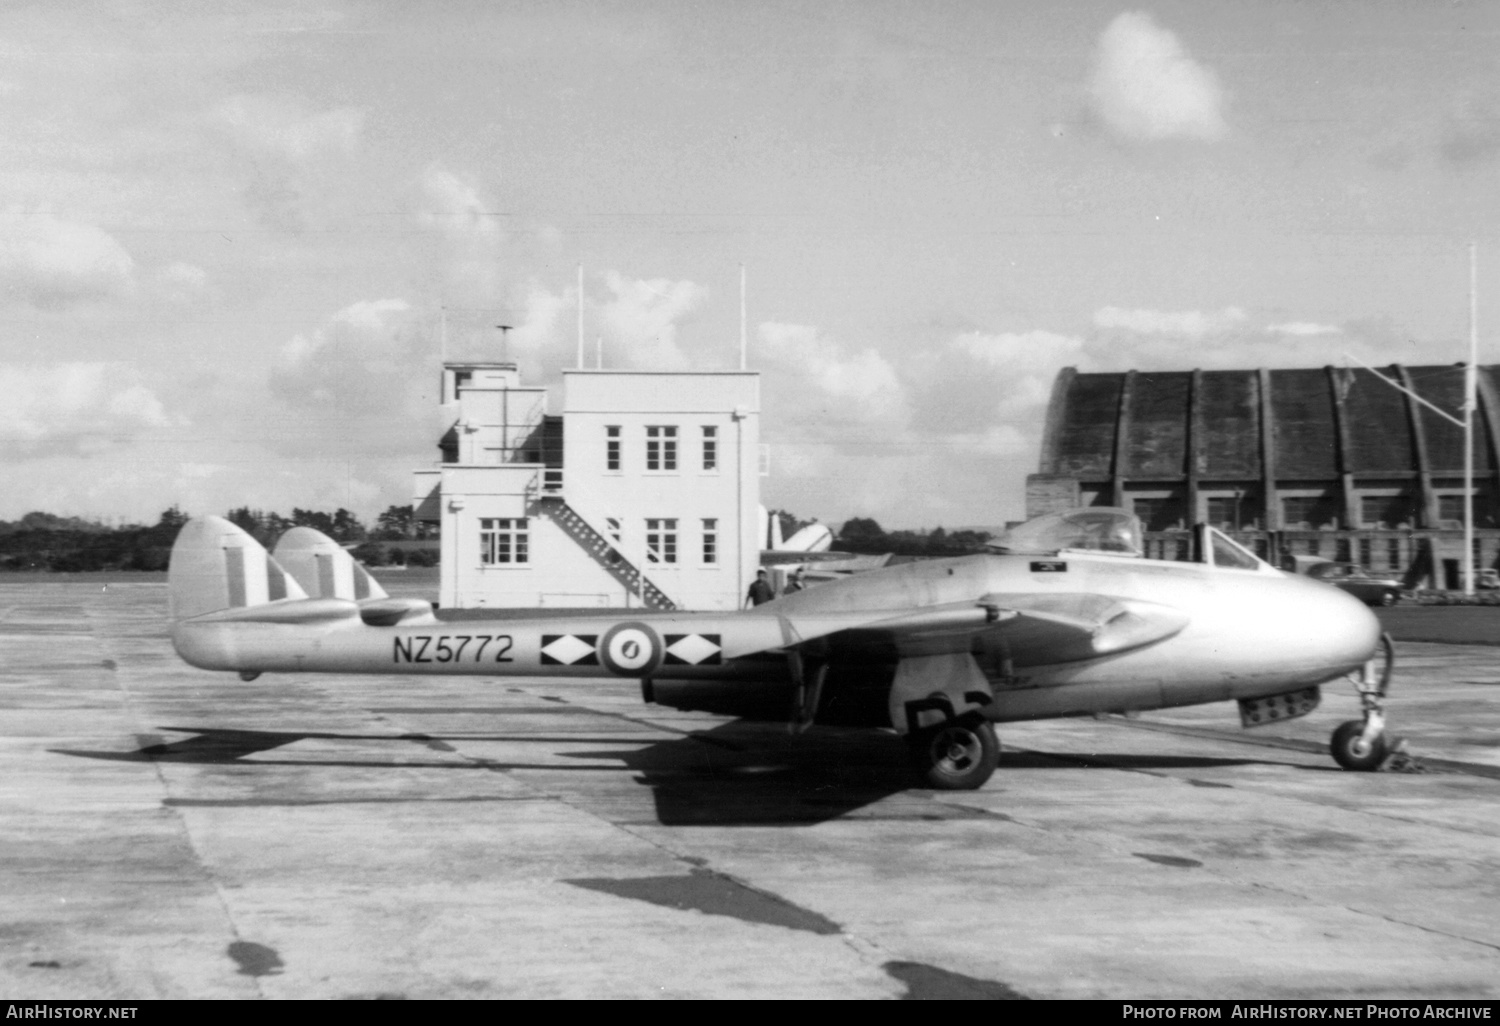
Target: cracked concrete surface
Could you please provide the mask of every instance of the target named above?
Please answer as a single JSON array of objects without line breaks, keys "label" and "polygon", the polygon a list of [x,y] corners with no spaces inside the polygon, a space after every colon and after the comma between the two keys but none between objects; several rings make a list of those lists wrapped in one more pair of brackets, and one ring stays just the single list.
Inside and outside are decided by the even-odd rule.
[{"label": "cracked concrete surface", "polygon": [[1341,773],[1317,746],[1355,707],[1350,689],[1331,688],[1313,717],[1242,735],[1232,705],[1169,712],[1132,720],[1053,721],[1003,727],[1003,767],[981,792],[945,794],[910,789],[899,741],[882,733],[819,728],[794,739],[782,727],[640,705],[633,683],[267,675],[250,684],[180,664],[165,637],[165,588],[8,576],[0,584],[0,988],[14,998],[623,997],[1358,997],[1491,997],[1500,991],[1500,821],[1492,726],[1500,722],[1497,650],[1407,644],[1391,702],[1392,727],[1445,768],[1419,775]]}]

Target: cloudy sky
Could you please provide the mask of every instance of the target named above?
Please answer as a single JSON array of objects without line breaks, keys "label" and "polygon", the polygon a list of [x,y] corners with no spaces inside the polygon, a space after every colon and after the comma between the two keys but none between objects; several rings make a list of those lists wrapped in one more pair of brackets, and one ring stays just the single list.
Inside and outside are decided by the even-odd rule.
[{"label": "cloudy sky", "polygon": [[748,268],[751,366],[763,372],[764,432],[773,449],[764,501],[828,521],[872,515],[889,527],[988,525],[1019,517],[1056,371],[1324,365],[1345,360],[1452,363],[1467,352],[1469,240],[1480,244],[1482,360],[1500,356],[1500,2],[1168,2],[1137,8],[1080,0],[814,0],[246,4],[67,3],[0,7],[0,481],[0,519],[33,511],[150,521],[173,502],[191,512],[347,505],[365,518],[410,498],[410,470],[432,461],[444,417],[434,398],[445,317],[449,357],[499,357],[498,323],[514,324],[509,350],[531,380],[552,384],[575,357],[579,264],[587,335],[613,367],[720,369],[738,365],[740,264]]}]

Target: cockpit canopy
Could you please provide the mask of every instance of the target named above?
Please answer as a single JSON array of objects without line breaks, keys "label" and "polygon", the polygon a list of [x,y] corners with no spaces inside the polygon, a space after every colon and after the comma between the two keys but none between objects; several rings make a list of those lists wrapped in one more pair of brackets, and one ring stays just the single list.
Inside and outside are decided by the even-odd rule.
[{"label": "cockpit canopy", "polygon": [[[1144,557],[1143,531],[1140,519],[1127,510],[1109,507],[1086,507],[1040,516],[1008,530],[987,547],[991,552],[1022,555],[1053,555],[1070,551],[1083,551],[1125,557]],[[1191,561],[1216,567],[1267,573],[1279,572],[1225,534],[1206,524],[1199,523],[1192,527]]]},{"label": "cockpit canopy", "polygon": [[991,551],[1007,554],[1051,555],[1070,550],[1079,550],[1133,557],[1143,556],[1143,534],[1140,519],[1127,510],[1109,507],[1087,507],[1043,515],[1011,528],[989,545]]}]

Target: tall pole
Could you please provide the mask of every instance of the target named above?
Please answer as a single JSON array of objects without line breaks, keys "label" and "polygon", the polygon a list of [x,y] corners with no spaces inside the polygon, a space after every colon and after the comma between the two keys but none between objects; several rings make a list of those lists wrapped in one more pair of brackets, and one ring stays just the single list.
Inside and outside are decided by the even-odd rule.
[{"label": "tall pole", "polygon": [[[509,442],[509,386],[501,391],[502,407],[502,446],[503,460],[508,461],[511,457]],[[508,334],[513,326],[502,324],[496,326],[502,334],[502,362],[508,363]]]},{"label": "tall pole", "polygon": [[1477,243],[1470,242],[1470,353],[1465,376],[1464,420],[1465,438],[1464,535],[1464,590],[1466,595],[1473,595],[1475,591],[1473,500],[1473,423],[1477,402]]},{"label": "tall pole", "polygon": [[1477,272],[1471,265],[1471,356],[1465,367],[1465,398],[1461,409],[1462,417],[1454,416],[1405,386],[1387,377],[1368,364],[1346,352],[1346,358],[1360,364],[1378,380],[1383,381],[1462,430],[1465,442],[1464,479],[1465,483],[1464,506],[1464,545],[1466,550],[1463,562],[1466,594],[1472,594],[1474,589],[1472,496],[1473,488],[1472,464],[1473,460],[1473,416],[1477,406],[1477,305],[1473,278],[1477,278]]}]

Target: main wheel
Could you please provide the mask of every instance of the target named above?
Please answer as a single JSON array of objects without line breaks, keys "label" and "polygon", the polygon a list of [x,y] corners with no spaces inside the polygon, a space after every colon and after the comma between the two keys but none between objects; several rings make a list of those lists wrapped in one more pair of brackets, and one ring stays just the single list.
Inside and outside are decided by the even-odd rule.
[{"label": "main wheel", "polygon": [[945,790],[970,790],[979,788],[988,780],[998,765],[1000,746],[992,724],[983,720],[959,720],[913,733],[909,738],[915,768],[929,787]]},{"label": "main wheel", "polygon": [[1394,606],[1399,602],[1400,596],[1398,592],[1386,591],[1381,597],[1381,605],[1384,607],[1390,607]]},{"label": "main wheel", "polygon": [[1333,758],[1344,769],[1352,771],[1373,771],[1378,769],[1388,754],[1387,742],[1383,733],[1379,735],[1366,747],[1360,743],[1364,724],[1360,721],[1347,721],[1336,728],[1332,735],[1330,747]]}]

